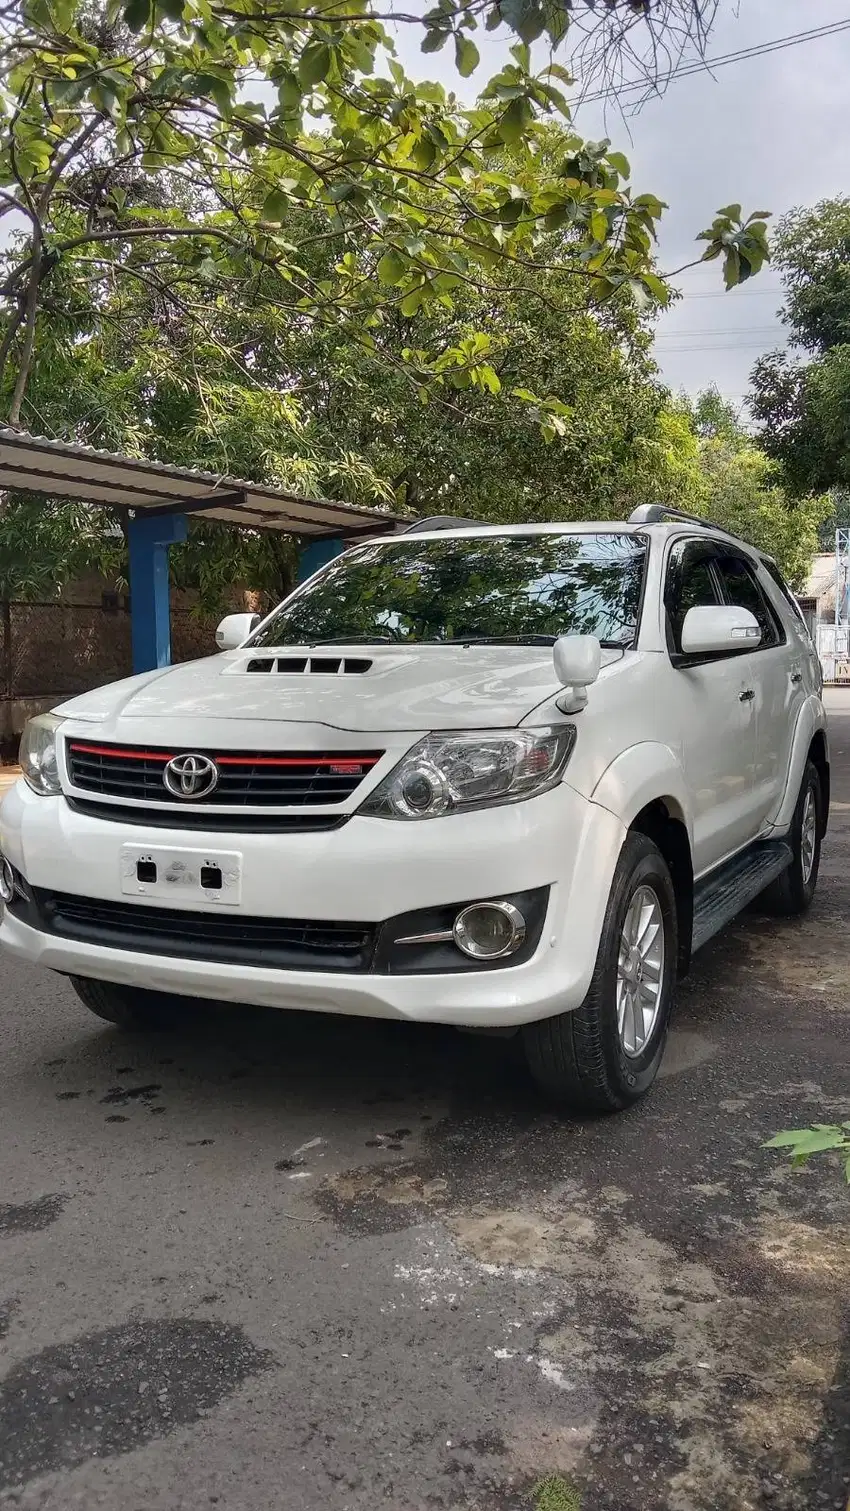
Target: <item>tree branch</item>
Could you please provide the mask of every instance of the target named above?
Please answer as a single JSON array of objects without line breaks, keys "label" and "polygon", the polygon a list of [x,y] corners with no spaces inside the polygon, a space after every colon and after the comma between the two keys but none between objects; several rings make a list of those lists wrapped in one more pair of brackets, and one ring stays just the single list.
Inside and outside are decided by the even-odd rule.
[{"label": "tree branch", "polygon": [[42,253],[43,243],[40,225],[33,228],[33,253],[29,281],[23,307],[24,335],[16,379],[9,410],[9,425],[16,426],[20,425],[20,412],[32,364],[38,304],[38,296],[42,273]]}]

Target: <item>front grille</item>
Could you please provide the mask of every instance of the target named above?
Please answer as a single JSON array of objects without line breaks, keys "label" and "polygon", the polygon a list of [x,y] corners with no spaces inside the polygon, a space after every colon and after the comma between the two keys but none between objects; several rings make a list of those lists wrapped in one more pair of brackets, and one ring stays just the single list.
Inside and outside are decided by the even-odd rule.
[{"label": "front grille", "polygon": [[205,806],[175,804],[169,809],[130,805],[121,805],[99,800],[85,800],[66,796],[65,802],[75,812],[111,822],[150,827],[221,833],[245,834],[250,833],[280,834],[328,832],[341,828],[349,821],[349,815],[299,813],[286,815],[271,813],[236,813],[216,812]]},{"label": "front grille", "polygon": [[[190,753],[205,755],[215,761],[219,777],[214,791],[191,806],[293,806],[340,803],[350,796],[384,753],[380,751],[354,752],[281,752],[217,753],[195,750]],[[140,802],[169,802],[188,808],[187,800],[173,795],[164,785],[163,774],[169,761],[182,750],[96,744],[72,739],[67,742],[68,770],[73,787],[79,791]]]},{"label": "front grille", "polygon": [[372,924],[232,916],[219,911],[200,913],[132,903],[107,901],[32,889],[42,928],[56,936],[111,948],[222,963],[286,969],[365,972],[370,969],[378,930]]}]

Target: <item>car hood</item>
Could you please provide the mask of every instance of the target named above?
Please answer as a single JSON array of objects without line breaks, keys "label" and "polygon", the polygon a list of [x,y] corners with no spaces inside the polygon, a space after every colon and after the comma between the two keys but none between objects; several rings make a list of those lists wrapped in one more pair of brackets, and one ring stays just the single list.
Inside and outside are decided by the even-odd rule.
[{"label": "car hood", "polygon": [[[355,732],[497,727],[515,725],[559,689],[549,646],[420,646],[403,648],[359,645],[308,650],[289,646],[285,652],[236,651],[134,677],[74,698],[56,710],[61,715],[110,726],[114,735],[125,722],[132,737],[154,740],[151,720],[179,721],[190,738],[192,721],[267,721],[317,725]],[[278,670],[280,662],[305,663],[306,670]],[[271,661],[271,669],[248,670]],[[603,654],[604,661],[616,658],[617,652]],[[316,670],[316,660],[327,664]]]}]

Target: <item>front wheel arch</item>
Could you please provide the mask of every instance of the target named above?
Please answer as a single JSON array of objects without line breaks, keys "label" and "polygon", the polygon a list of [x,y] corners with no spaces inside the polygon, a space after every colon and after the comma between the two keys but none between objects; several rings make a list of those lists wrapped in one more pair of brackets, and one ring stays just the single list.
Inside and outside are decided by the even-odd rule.
[{"label": "front wheel arch", "polygon": [[671,797],[659,797],[648,804],[635,817],[629,831],[643,834],[657,846],[669,868],[676,899],[678,943],[678,973],[681,978],[686,975],[690,967],[693,924],[694,886],[693,862],[689,835],[681,810]]}]

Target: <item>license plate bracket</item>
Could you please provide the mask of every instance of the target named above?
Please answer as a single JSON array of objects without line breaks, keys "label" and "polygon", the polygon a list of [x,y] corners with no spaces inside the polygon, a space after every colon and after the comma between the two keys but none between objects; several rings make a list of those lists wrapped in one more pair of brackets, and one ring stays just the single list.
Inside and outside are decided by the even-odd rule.
[{"label": "license plate bracket", "polygon": [[223,906],[237,906],[241,903],[242,855],[238,852],[124,844],[121,851],[121,890],[124,895]]}]

